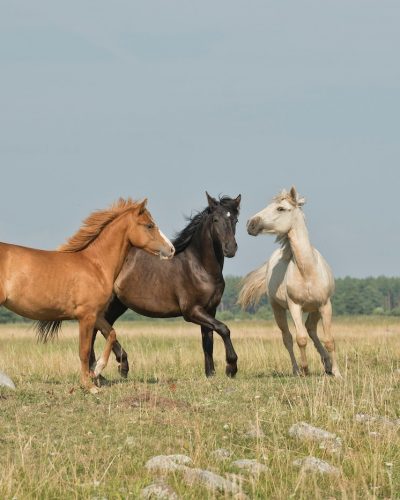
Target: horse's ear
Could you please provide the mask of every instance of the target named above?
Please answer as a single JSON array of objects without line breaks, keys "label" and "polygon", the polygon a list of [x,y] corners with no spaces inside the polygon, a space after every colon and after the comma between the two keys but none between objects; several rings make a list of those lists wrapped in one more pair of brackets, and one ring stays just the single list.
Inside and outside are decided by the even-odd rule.
[{"label": "horse's ear", "polygon": [[146,197],[144,200],[139,203],[137,207],[138,213],[140,215],[142,215],[144,212],[146,208],[147,202],[148,201]]},{"label": "horse's ear", "polygon": [[303,196],[302,198],[299,198],[297,202],[298,206],[302,207],[306,202],[306,200]]},{"label": "horse's ear", "polygon": [[239,208],[241,200],[241,194],[240,194],[234,199],[234,203],[235,203],[237,208]]},{"label": "horse's ear", "polygon": [[218,205],[218,201],[216,199],[209,195],[207,191],[206,190],[206,194],[209,207],[212,208],[216,207]]},{"label": "horse's ear", "polygon": [[290,190],[290,195],[294,203],[297,204],[297,198],[298,196],[297,191],[295,187],[296,186],[292,186]]}]

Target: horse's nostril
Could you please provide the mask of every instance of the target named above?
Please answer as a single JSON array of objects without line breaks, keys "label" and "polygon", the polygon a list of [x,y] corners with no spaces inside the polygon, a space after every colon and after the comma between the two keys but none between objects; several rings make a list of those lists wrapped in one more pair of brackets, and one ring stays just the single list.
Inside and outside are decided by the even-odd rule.
[{"label": "horse's nostril", "polygon": [[251,218],[253,219],[249,219],[247,223],[247,230],[249,234],[254,235],[257,231],[258,224],[259,220],[257,217],[257,219]]}]

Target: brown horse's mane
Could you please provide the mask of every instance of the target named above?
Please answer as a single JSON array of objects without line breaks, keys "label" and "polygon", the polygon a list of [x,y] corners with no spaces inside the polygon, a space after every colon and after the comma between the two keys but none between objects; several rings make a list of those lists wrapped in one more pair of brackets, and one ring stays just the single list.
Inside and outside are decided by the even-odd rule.
[{"label": "brown horse's mane", "polygon": [[129,210],[137,207],[140,204],[130,198],[125,199],[120,198],[108,208],[92,212],[83,222],[79,230],[56,250],[63,252],[77,252],[82,250],[89,246],[99,235],[105,227],[118,217]]}]

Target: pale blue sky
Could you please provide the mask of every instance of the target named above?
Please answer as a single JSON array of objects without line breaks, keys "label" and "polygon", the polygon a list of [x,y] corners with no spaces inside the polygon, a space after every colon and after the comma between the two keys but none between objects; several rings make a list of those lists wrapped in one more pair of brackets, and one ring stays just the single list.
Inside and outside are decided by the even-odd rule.
[{"label": "pale blue sky", "polygon": [[168,237],[184,226],[183,214],[205,207],[205,189],[214,194],[243,195],[236,258],[226,263],[226,274],[243,274],[263,262],[275,247],[272,237],[250,238],[245,231],[245,220],[263,207],[282,188],[295,184],[307,201],[305,208],[312,241],[331,263],[336,276],[399,275],[400,235],[399,219],[400,159],[400,3],[396,0],[263,1],[205,0],[200,2],[174,1],[81,1],[58,2],[37,0],[0,3],[0,167],[1,171],[0,240],[43,248],[54,248],[79,227],[80,222],[92,209],[105,207],[118,196],[149,197],[149,208]]}]

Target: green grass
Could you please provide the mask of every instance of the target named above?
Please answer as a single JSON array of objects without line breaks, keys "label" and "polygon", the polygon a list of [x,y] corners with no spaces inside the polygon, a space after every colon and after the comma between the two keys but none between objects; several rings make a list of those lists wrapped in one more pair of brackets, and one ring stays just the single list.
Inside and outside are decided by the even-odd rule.
[{"label": "green grass", "polygon": [[[269,466],[270,472],[255,479],[244,473],[243,490],[252,498],[400,498],[400,439],[398,430],[364,426],[355,422],[354,415],[359,412],[400,418],[400,323],[393,318],[337,319],[335,326],[340,365],[344,380],[339,382],[323,375],[319,359],[312,345],[308,347],[311,375],[305,379],[292,377],[289,358],[276,327],[270,322],[231,322],[232,338],[239,357],[239,372],[236,379],[230,380],[224,376],[224,353],[221,340],[216,335],[215,352],[217,376],[208,381],[204,376],[200,334],[197,327],[180,322],[119,323],[117,333],[130,358],[131,371],[127,381],[120,381],[113,359],[104,373],[112,383],[95,398],[79,389],[77,325],[67,325],[58,341],[44,345],[36,343],[33,332],[22,325],[1,325],[0,369],[13,378],[17,385],[15,392],[0,388],[0,498],[137,498],[141,489],[153,481],[144,466],[147,459],[157,454],[182,453],[189,455],[197,466],[223,474],[236,472],[228,462],[220,463],[212,457],[212,450],[223,447],[233,451],[233,458],[256,458]],[[288,436],[288,427],[299,421],[305,421],[338,434],[343,439],[343,452],[333,458],[313,443],[301,443]],[[292,466],[292,461],[310,454],[319,457],[340,468],[342,474],[337,478],[303,474]],[[188,486],[177,473],[166,479],[182,498],[221,498],[196,485]],[[257,422],[266,436],[258,439],[246,437],[247,429]],[[378,439],[369,435],[372,429],[382,433]],[[99,353],[104,343],[101,339],[96,347]]]}]

